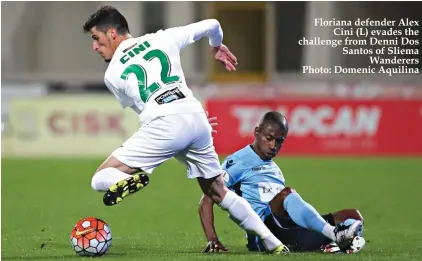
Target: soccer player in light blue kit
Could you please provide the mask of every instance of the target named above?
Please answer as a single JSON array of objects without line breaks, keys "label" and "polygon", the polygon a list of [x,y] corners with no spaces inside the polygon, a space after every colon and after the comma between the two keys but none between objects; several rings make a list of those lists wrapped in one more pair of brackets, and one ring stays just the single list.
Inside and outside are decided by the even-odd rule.
[{"label": "soccer player in light blue kit", "polygon": [[[338,250],[347,248],[352,244],[352,240],[356,235],[360,235],[363,226],[362,222],[363,218],[357,210],[349,209],[322,216],[293,189],[286,186],[285,179],[280,169],[272,160],[277,154],[287,136],[288,126],[286,118],[280,113],[273,111],[265,114],[256,128],[254,133],[255,137],[255,142],[227,157],[223,163],[224,179],[227,187],[239,194],[250,203],[253,209],[261,218],[274,235],[292,250],[302,251],[319,249],[321,245],[335,242]],[[203,228],[208,241],[204,252],[214,252],[227,250],[219,240],[214,228],[213,217],[213,201],[204,194],[200,202],[199,211]],[[248,232],[248,249],[252,251],[262,249],[262,243],[252,234]],[[344,223],[346,219],[353,222]]]}]

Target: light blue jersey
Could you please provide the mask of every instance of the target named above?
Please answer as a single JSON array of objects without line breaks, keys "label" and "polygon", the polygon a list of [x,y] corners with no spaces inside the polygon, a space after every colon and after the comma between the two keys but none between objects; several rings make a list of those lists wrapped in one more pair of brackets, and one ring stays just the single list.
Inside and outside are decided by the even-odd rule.
[{"label": "light blue jersey", "polygon": [[[260,217],[265,222],[267,217],[272,214],[269,202],[279,193],[285,188],[285,179],[279,167],[271,160],[263,160],[256,154],[251,145],[249,145],[227,157],[222,165],[223,173],[223,178],[227,187],[248,201],[252,208]],[[283,238],[297,247],[301,247],[305,249],[312,248],[317,245],[316,249],[323,244],[328,244],[331,239],[323,235],[323,230],[329,223],[317,212],[313,206],[306,202],[296,193],[290,193],[284,200],[283,208],[288,212],[289,216],[293,222],[304,230],[296,229],[289,233],[289,238]],[[258,237],[251,234],[247,234],[247,238],[248,242],[247,246],[250,251],[262,251],[265,249],[261,241]],[[305,231],[315,232],[319,232],[318,237],[313,236]],[[361,231],[358,231],[358,235],[362,235]],[[350,224],[353,220],[346,224]]]},{"label": "light blue jersey", "polygon": [[269,203],[285,186],[285,179],[279,167],[271,160],[262,160],[254,151],[250,144],[244,148],[227,157],[221,166],[224,171],[223,178],[228,188],[240,195],[250,203],[254,211],[264,220],[267,216],[271,214]]}]

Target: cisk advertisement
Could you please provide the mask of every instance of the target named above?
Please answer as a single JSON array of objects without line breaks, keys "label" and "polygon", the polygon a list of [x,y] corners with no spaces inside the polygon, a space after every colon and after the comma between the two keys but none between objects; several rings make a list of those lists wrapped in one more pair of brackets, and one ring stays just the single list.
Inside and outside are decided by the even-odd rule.
[{"label": "cisk advertisement", "polygon": [[279,153],[297,155],[422,155],[422,101],[410,100],[320,100],[316,101],[310,100],[239,100],[215,99],[207,101],[207,109],[211,116],[216,116],[219,122],[218,131],[214,138],[215,146],[218,153],[226,154],[231,153],[252,142],[254,129],[262,115],[271,110],[279,111],[286,116],[289,124],[289,130],[288,137]]},{"label": "cisk advertisement", "polygon": [[131,136],[139,127],[137,114],[130,109],[122,109],[114,98],[108,95],[67,95],[63,96],[49,96],[44,98],[23,100],[16,100],[11,103],[9,118],[5,124],[2,136],[2,156],[74,156],[78,157],[89,156],[107,156]]}]

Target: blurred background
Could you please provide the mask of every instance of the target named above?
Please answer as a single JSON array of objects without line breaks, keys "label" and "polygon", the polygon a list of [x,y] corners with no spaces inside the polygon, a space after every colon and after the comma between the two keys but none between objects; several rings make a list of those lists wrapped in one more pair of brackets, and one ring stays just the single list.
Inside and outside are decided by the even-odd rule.
[{"label": "blurred background", "polygon": [[[104,85],[103,78],[106,65],[99,56],[92,51],[90,36],[82,32],[82,26],[88,17],[102,5],[112,5],[118,8],[128,20],[132,36],[136,36],[213,17],[219,20],[224,31],[224,41],[238,58],[240,67],[236,73],[226,73],[210,59],[207,40],[202,40],[186,48],[182,54],[182,62],[188,84],[210,113],[220,120],[215,142],[218,153],[227,154],[239,149],[252,140],[253,129],[260,116],[267,110],[279,110],[287,115],[291,128],[288,141],[281,153],[295,155],[422,155],[422,79],[420,74],[371,75],[323,74],[304,74],[301,69],[304,65],[330,67],[337,65],[345,67],[367,67],[370,63],[367,55],[342,55],[342,47],[302,46],[297,43],[301,38],[344,39],[344,36],[333,36],[333,27],[314,26],[314,18],[345,20],[365,19],[380,20],[385,18],[397,21],[403,18],[419,20],[422,2],[147,2],[143,1],[125,2],[32,2],[2,2],[1,58],[2,74],[1,91],[2,127],[2,156],[106,156],[138,128],[136,117],[131,110],[122,110]],[[420,58],[403,54],[397,58]],[[407,67],[421,68],[421,63]],[[419,34],[411,39],[422,40]],[[374,50],[377,46],[364,47]],[[411,47],[421,50],[420,45]]]}]

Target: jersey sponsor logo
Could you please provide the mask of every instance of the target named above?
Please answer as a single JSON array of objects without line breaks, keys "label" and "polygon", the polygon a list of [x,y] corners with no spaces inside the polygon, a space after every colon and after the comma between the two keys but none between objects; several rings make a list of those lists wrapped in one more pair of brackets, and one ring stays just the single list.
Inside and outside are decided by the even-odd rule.
[{"label": "jersey sponsor logo", "polygon": [[260,166],[258,167],[254,167],[253,166],[252,171],[259,171],[268,169],[264,166]]},{"label": "jersey sponsor logo", "polygon": [[[379,106],[359,105],[355,107],[345,105],[337,107],[326,105],[321,105],[315,108],[307,105],[299,105],[292,108],[281,106],[275,109],[284,114],[288,119],[290,127],[289,136],[307,136],[312,134],[318,137],[335,136],[343,134],[353,136],[359,136],[364,135],[372,137],[377,134],[380,120],[383,112]],[[254,128],[260,117],[272,108],[265,106],[252,106],[238,105],[233,107],[232,113],[239,121],[239,133],[243,136],[250,136],[250,131]]]},{"label": "jersey sponsor logo", "polygon": [[272,182],[258,182],[258,187],[260,199],[263,202],[267,202],[271,201],[274,197],[284,189],[284,186],[281,184],[276,183]]},{"label": "jersey sponsor logo", "polygon": [[226,169],[228,169],[236,163],[231,159],[227,161],[226,164]]},{"label": "jersey sponsor logo", "polygon": [[155,101],[160,105],[172,102],[176,100],[179,100],[187,97],[182,93],[178,87],[175,88],[167,91],[166,91],[155,98]]}]

